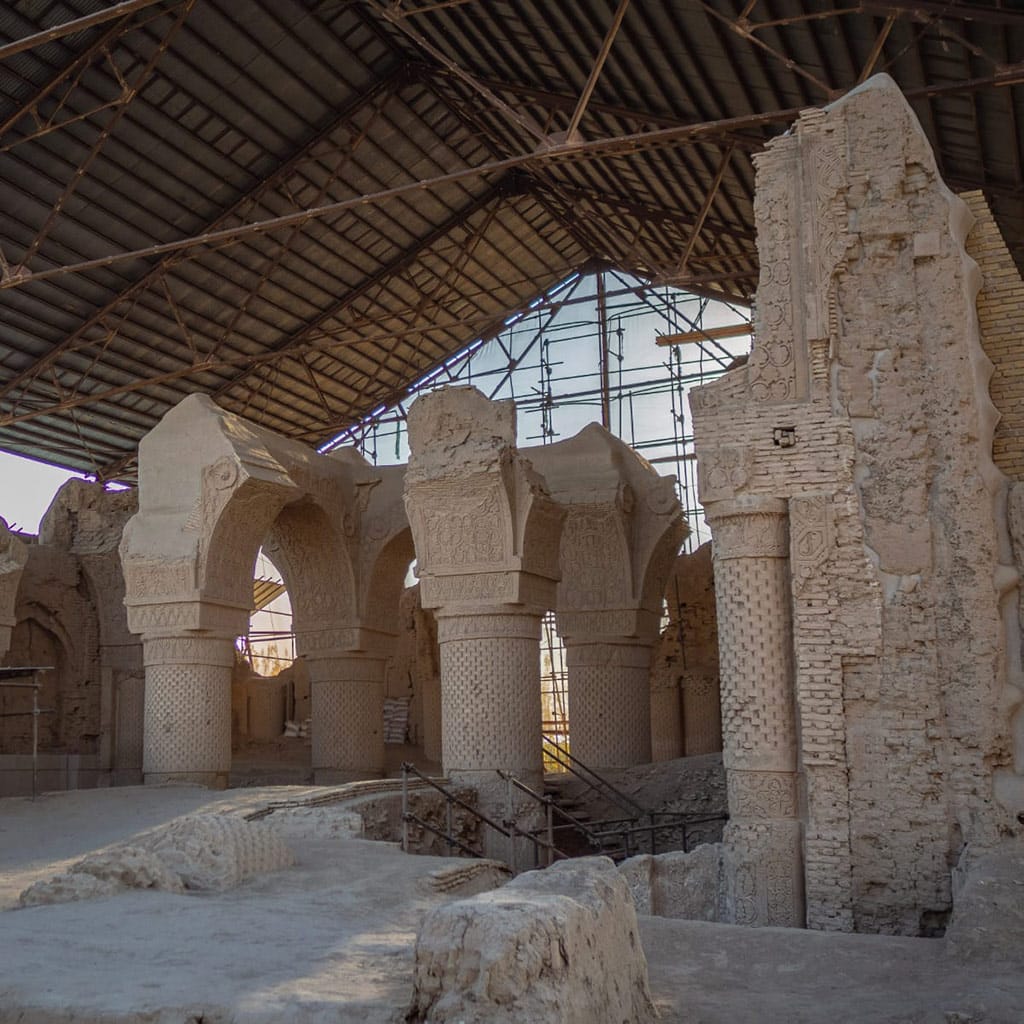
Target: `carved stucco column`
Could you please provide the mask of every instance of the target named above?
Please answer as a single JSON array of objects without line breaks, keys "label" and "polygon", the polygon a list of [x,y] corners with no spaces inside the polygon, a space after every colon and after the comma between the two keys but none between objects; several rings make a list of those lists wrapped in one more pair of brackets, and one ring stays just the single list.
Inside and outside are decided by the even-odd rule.
[{"label": "carved stucco column", "polygon": [[542,759],[539,646],[543,609],[519,605],[481,606],[471,612],[443,611],[437,616],[441,667],[442,746],[445,770],[448,774],[486,773],[492,776],[494,767],[501,767],[535,789],[541,785]]},{"label": "carved stucco column", "polygon": [[568,679],[572,754],[587,766],[602,769],[634,766],[651,762],[650,670],[654,638],[608,642],[598,634],[597,638],[568,636],[564,638]]},{"label": "carved stucco column", "polygon": [[726,919],[738,924],[802,927],[805,921],[798,786],[787,503],[783,500],[745,495],[726,501],[709,502],[704,509],[713,534],[715,585],[718,616],[724,763],[727,775],[730,820],[724,835],[725,899]]},{"label": "carved stucco column", "polygon": [[661,477],[628,446],[595,423],[570,439],[527,452],[549,482],[553,496],[567,511],[560,547],[561,580],[557,592],[557,626],[567,652],[570,736],[573,756],[589,767],[603,769],[635,766],[651,761],[650,677],[653,648],[657,640],[665,582],[686,531],[672,477]]},{"label": "carved stucco column", "polygon": [[334,652],[311,652],[307,657],[311,681],[312,765],[315,782],[319,784],[334,784],[379,777],[384,774],[384,749],[382,709],[384,697],[386,658],[383,654],[344,651]]},{"label": "carved stucco column", "polygon": [[145,674],[143,761],[143,776],[146,784],[182,781],[218,788],[227,787],[231,764],[231,720],[230,687],[235,655],[234,634],[143,635]]},{"label": "carved stucco column", "polygon": [[[416,550],[423,608],[436,610],[440,651],[442,756],[445,773],[474,787],[484,813],[500,819],[507,817],[506,786],[495,770],[509,771],[528,786],[539,788],[542,778],[539,624],[544,611],[554,604],[558,565],[558,545],[564,514],[550,499],[543,480],[515,448],[515,408],[510,402],[490,402],[474,388],[448,388],[419,398],[409,412],[410,461],[405,484],[405,499]],[[524,825],[520,812],[529,802],[517,796],[511,813]],[[504,846],[484,843],[489,854],[504,855]]]}]

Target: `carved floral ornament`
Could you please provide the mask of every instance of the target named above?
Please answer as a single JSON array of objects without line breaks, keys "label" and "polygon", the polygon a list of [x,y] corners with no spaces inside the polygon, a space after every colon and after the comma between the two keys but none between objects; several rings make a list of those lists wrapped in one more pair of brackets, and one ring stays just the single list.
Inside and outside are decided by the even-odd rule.
[{"label": "carved floral ornament", "polygon": [[772,819],[791,819],[797,816],[796,795],[796,776],[788,773],[755,772],[731,770],[728,774],[728,801],[730,814],[732,818],[757,820]]},{"label": "carved floral ornament", "polygon": [[702,450],[698,454],[698,490],[702,502],[709,502],[732,497],[744,491],[752,476],[754,465],[754,451],[748,446],[719,446]]},{"label": "carved floral ornament", "polygon": [[749,496],[731,501],[711,501],[705,507],[706,518],[712,530],[714,556],[716,560],[750,557],[787,558],[789,553],[787,502],[782,499]]},{"label": "carved floral ornament", "polygon": [[790,500],[791,561],[795,592],[801,593],[810,581],[817,577],[828,562],[834,548],[834,515],[831,495],[820,494],[797,497]]}]

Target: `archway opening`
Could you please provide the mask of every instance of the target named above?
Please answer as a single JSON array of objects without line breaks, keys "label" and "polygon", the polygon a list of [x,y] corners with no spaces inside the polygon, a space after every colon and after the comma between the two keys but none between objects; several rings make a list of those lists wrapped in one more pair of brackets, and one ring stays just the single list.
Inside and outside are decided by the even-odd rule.
[{"label": "archway opening", "polygon": [[311,782],[310,681],[304,662],[297,657],[291,595],[280,570],[262,546],[256,559],[253,577],[253,608],[246,633],[236,639],[236,663],[232,678],[232,762],[231,785],[236,786]]}]

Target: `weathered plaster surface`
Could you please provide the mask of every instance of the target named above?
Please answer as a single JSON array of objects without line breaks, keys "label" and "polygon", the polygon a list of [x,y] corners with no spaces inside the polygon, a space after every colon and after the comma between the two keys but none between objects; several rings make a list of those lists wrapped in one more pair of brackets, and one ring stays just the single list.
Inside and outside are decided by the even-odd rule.
[{"label": "weathered plaster surface", "polygon": [[[828,109],[808,112],[757,159],[756,215],[761,268],[754,347],[749,364],[692,393],[703,502],[712,510],[750,495],[781,501],[788,525],[790,587],[781,602],[792,605],[792,628],[779,618],[770,643],[790,647],[792,692],[799,731],[798,775],[808,922],[812,927],[916,933],[951,907],[950,871],[965,843],[986,847],[1014,824],[994,798],[993,774],[1012,765],[1009,709],[1017,699],[1005,652],[1016,619],[1001,613],[1000,600],[1016,583],[1002,511],[1003,481],[991,458],[996,413],[986,391],[992,367],[981,348],[974,303],[981,275],[963,248],[971,214],[942,182],[923,132],[892,80],[878,76]],[[756,672],[758,656],[736,653],[716,563],[724,693],[727,661],[740,657],[740,675]],[[725,696],[725,760],[754,753],[761,741],[731,728]]]}]

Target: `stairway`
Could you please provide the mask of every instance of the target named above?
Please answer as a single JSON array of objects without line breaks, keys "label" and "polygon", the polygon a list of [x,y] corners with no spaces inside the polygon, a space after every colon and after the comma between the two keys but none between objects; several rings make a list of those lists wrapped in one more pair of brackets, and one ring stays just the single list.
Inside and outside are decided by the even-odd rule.
[{"label": "stairway", "polygon": [[[556,811],[554,816],[555,836],[554,842],[559,849],[570,857],[605,855],[617,862],[625,859],[626,853],[621,837],[613,835],[596,838],[588,836],[584,828],[599,827],[603,832],[604,826],[594,821],[587,812],[584,800],[568,795],[565,791],[567,784],[574,780],[570,773],[553,773],[545,776],[543,794],[552,800]],[[584,827],[580,828],[560,815],[559,810],[569,815]]]}]

